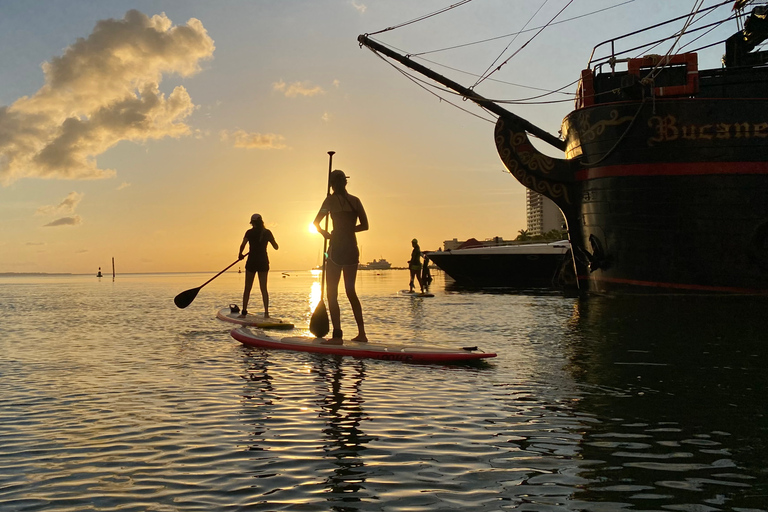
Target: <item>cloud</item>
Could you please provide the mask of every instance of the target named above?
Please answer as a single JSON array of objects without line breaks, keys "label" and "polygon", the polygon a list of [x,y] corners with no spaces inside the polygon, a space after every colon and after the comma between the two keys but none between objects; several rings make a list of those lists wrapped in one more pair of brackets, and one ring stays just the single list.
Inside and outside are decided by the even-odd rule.
[{"label": "cloud", "polygon": [[43,226],[44,227],[74,226],[82,223],[82,219],[79,215],[75,215],[71,217],[64,217],[51,222]]},{"label": "cloud", "polygon": [[321,120],[325,122],[329,122],[330,121],[332,117],[330,113],[326,112],[325,111],[321,117]]},{"label": "cloud", "polygon": [[367,10],[367,6],[354,0],[352,0],[350,3],[356,10],[362,14],[363,13]]},{"label": "cloud", "polygon": [[224,141],[232,140],[233,146],[237,148],[256,149],[284,149],[287,147],[283,142],[285,139],[282,135],[272,134],[249,133],[243,130],[237,130],[231,135],[226,131],[221,131],[221,139]]},{"label": "cloud", "polygon": [[41,215],[52,215],[68,213],[73,213],[81,201],[85,194],[75,192],[71,192],[57,205],[51,205],[43,206],[37,209],[36,214]]},{"label": "cloud", "polygon": [[24,245],[29,246],[43,246],[46,244],[42,242],[28,242]]},{"label": "cloud", "polygon": [[199,19],[190,19],[185,26],[174,26],[164,13],[150,17],[131,9],[122,20],[111,19],[99,21],[88,38],[80,38],[60,55],[43,64],[45,83],[34,95],[20,98],[11,105],[0,107],[0,182],[5,185],[22,178],[96,179],[114,176],[115,170],[98,168],[96,157],[121,141],[140,141],[188,135],[191,129],[183,122],[196,108],[185,88],[179,85],[167,96],[160,92],[159,85],[165,75],[191,76],[200,70],[200,61],[211,58],[215,47]]},{"label": "cloud", "polygon": [[291,84],[287,84],[282,80],[273,84],[273,90],[281,92],[287,97],[291,98],[299,96],[303,96],[310,97],[326,93],[320,86],[314,86],[308,82],[295,82]]},{"label": "cloud", "polygon": [[131,183],[126,182],[122,182],[117,188],[117,190],[122,190],[127,188],[131,186]]}]

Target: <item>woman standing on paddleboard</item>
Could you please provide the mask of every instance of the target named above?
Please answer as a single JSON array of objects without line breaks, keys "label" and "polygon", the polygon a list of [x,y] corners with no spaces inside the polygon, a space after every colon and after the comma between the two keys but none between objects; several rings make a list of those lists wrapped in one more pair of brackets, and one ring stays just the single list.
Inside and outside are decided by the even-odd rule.
[{"label": "woman standing on paddleboard", "polygon": [[411,293],[414,293],[414,277],[416,278],[420,287],[420,292],[424,294],[424,287],[421,275],[422,266],[421,261],[421,251],[418,244],[418,240],[414,238],[412,241],[412,245],[413,249],[411,254],[411,258],[408,263],[410,274],[410,280],[409,285]]},{"label": "woman standing on paddleboard", "polygon": [[247,316],[247,308],[253,283],[256,273],[258,273],[260,287],[264,308],[264,317],[269,319],[269,296],[267,288],[267,283],[269,267],[269,260],[267,254],[267,244],[271,243],[274,249],[278,251],[278,246],[271,231],[266,229],[261,214],[253,214],[250,221],[252,228],[246,231],[239,250],[238,259],[244,259],[243,252],[247,243],[250,247],[246,266],[245,287],[243,297],[242,317]]},{"label": "woman standing on paddleboard", "polygon": [[[338,300],[338,286],[343,272],[345,291],[350,303],[358,329],[358,335],[351,341],[367,341],[361,305],[355,289],[356,275],[359,263],[359,252],[355,233],[369,229],[367,216],[360,199],[348,193],[346,187],[348,177],[340,170],[335,170],[330,174],[329,181],[333,193],[326,197],[314,221],[317,231],[330,240],[326,272],[327,296],[331,319],[333,327],[332,339],[341,340],[343,335],[340,323],[340,310]],[[333,223],[333,231],[329,232],[321,228],[320,223],[329,214]]]}]

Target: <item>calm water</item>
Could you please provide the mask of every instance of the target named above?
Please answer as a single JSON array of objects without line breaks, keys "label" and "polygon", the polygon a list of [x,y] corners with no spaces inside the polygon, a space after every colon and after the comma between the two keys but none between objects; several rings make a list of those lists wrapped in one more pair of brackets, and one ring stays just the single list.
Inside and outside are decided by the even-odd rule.
[{"label": "calm water", "polygon": [[[217,309],[240,299],[243,275],[228,272],[204,288],[190,307],[179,311],[171,301],[177,293],[204,283],[214,273],[153,275],[84,276],[0,278],[0,507],[1,511],[139,511],[286,510],[295,511],[524,510],[539,511],[584,510],[745,511],[768,510],[768,344],[764,301],[675,298],[578,299],[549,294],[470,293],[447,290],[440,272],[432,288],[435,298],[418,299],[395,294],[408,285],[406,271],[360,272],[358,283],[371,338],[477,345],[500,355],[486,364],[466,366],[416,365],[244,348],[228,335],[229,327],[213,318]],[[306,327],[318,280],[309,272],[271,273],[272,313]],[[349,306],[342,300],[343,321],[347,334],[355,334]],[[257,286],[249,310],[259,311],[260,299]]]}]

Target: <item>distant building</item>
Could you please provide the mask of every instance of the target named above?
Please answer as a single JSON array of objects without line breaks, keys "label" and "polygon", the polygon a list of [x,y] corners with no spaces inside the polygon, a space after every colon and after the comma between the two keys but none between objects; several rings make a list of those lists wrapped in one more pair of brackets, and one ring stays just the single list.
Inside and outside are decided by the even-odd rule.
[{"label": "distant building", "polygon": [[552,230],[559,230],[563,229],[565,221],[561,211],[552,201],[544,196],[529,189],[526,189],[526,200],[527,228],[528,234],[532,236],[544,234]]}]

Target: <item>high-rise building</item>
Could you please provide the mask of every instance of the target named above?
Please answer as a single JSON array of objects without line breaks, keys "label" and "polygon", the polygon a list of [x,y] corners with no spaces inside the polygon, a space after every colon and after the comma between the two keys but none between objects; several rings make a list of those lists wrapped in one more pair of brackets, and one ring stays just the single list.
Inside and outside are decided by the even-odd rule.
[{"label": "high-rise building", "polygon": [[564,218],[559,208],[549,199],[540,194],[526,188],[526,200],[527,228],[528,234],[533,236],[543,234],[555,229],[558,230],[564,229]]}]

